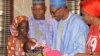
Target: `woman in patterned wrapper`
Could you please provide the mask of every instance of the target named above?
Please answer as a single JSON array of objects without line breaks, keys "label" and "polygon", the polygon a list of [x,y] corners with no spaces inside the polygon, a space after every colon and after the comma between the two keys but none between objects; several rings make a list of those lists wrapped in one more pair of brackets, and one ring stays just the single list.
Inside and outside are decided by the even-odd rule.
[{"label": "woman in patterned wrapper", "polygon": [[86,52],[88,53],[92,52],[93,54],[93,52],[100,53],[100,0],[84,0],[81,4],[82,9],[83,17],[86,23],[90,24],[90,30],[88,36],[86,47]]},{"label": "woman in patterned wrapper", "polygon": [[[29,26],[28,25],[27,17],[26,16],[19,16],[15,18],[14,21],[12,22],[14,26],[13,26],[17,33],[18,32],[18,34],[12,35],[10,37],[8,37],[8,42],[7,42],[7,56],[24,56],[25,55],[25,52],[23,51],[23,44],[24,44],[24,42],[28,41],[30,39],[28,38],[28,30],[30,29],[28,28]],[[13,22],[16,22],[16,23],[13,23]]]},{"label": "woman in patterned wrapper", "polygon": [[[47,46],[46,47],[44,42],[42,45],[40,45],[37,43],[38,42],[33,39],[30,40],[30,38],[28,38],[28,33],[29,27],[28,23],[27,18],[26,16],[17,16],[13,21],[11,25],[11,29],[10,27],[11,31],[11,35],[12,34],[8,39],[7,48],[7,54],[8,52],[7,56],[25,56],[25,52],[28,52],[24,50],[22,49],[26,46],[23,44],[27,44],[28,41],[30,44],[30,41],[33,46],[33,47],[28,47],[29,52],[32,53],[30,52],[31,50],[33,53],[35,52],[33,51],[37,52],[41,52],[37,50],[38,49],[42,49],[43,52],[42,55],[47,56],[61,56],[61,53],[59,51],[55,50],[53,50]],[[36,48],[35,50],[34,48],[35,47]]]}]

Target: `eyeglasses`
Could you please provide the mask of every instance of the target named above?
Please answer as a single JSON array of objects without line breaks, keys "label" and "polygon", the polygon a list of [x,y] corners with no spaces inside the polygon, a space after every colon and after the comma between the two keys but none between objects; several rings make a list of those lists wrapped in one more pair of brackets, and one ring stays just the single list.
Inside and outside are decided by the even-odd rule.
[{"label": "eyeglasses", "polygon": [[58,12],[61,8],[56,9],[55,11],[51,11],[51,14],[55,15],[57,11]]}]

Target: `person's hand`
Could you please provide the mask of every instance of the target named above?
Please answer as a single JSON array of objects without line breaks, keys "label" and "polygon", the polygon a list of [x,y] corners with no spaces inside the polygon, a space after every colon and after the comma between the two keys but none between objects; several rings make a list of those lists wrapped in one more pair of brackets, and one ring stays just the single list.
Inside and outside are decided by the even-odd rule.
[{"label": "person's hand", "polygon": [[39,43],[37,41],[34,47],[40,47]]},{"label": "person's hand", "polygon": [[32,42],[36,43],[37,42],[36,39],[32,39],[31,38]]},{"label": "person's hand", "polygon": [[47,46],[46,45],[46,41],[44,40],[41,45],[43,47]]}]

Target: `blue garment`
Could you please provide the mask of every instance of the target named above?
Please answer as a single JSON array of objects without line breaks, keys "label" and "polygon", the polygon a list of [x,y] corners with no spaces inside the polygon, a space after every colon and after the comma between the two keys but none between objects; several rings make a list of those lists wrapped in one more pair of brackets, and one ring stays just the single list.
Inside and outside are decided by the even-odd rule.
[{"label": "blue garment", "polygon": [[55,8],[65,7],[66,5],[66,0],[50,0],[50,7],[55,7],[53,8],[57,7]]},{"label": "blue garment", "polygon": [[[62,54],[68,54],[68,56],[73,56],[77,53],[81,53],[85,52],[85,47],[86,39],[89,27],[88,29],[88,25],[85,24],[81,17],[81,16],[76,15],[72,13],[69,13],[68,19],[67,17],[66,20],[61,20],[61,21],[60,22],[56,22],[55,26],[54,27],[55,33],[54,31],[54,36],[52,44],[53,44],[52,47],[53,48],[60,51]],[[63,25],[63,30],[62,31],[64,32],[61,33],[61,37],[58,43],[59,35],[59,30],[61,25],[60,24],[60,23],[62,21],[63,22],[62,27]],[[60,47],[59,45],[60,43]]]},{"label": "blue garment", "polygon": [[38,43],[42,43],[42,41],[45,41],[48,46],[50,46],[52,41],[53,33],[51,32],[53,32],[52,28],[53,30],[52,23],[52,19],[51,18],[47,18],[44,20],[35,20],[33,16],[30,16],[28,20],[29,22],[29,37],[32,38],[36,39]]}]

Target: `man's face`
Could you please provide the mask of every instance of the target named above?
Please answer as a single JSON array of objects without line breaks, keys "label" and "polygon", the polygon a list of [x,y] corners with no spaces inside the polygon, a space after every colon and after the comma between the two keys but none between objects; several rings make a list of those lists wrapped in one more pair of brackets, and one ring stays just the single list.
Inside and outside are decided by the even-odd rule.
[{"label": "man's face", "polygon": [[28,33],[29,27],[28,29],[29,25],[28,27],[28,22],[26,21],[21,21],[23,22],[19,23],[18,30],[19,34],[23,35],[21,36],[26,36]]},{"label": "man's face", "polygon": [[62,8],[52,8],[51,6],[50,11],[50,12],[52,16],[53,17],[58,21],[60,21],[62,19],[63,15]]},{"label": "man's face", "polygon": [[46,10],[45,5],[41,4],[35,4],[37,5],[33,5],[32,9],[32,13],[33,13],[35,19],[43,19],[45,16],[45,12]]}]

